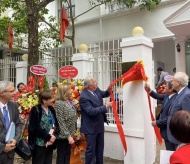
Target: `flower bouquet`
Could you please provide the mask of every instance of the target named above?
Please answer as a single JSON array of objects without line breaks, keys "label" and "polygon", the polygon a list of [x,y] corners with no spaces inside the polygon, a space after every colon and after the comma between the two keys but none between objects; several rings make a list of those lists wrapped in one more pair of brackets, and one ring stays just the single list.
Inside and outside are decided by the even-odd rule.
[{"label": "flower bouquet", "polygon": [[71,145],[72,149],[71,148],[70,164],[82,164],[81,153],[82,152],[86,149],[87,145],[86,138],[85,140],[85,135],[81,133],[77,130],[74,136],[73,137],[73,138],[75,142],[75,143]]},{"label": "flower bouquet", "polygon": [[160,85],[157,89],[157,92],[160,94],[165,94],[165,89],[166,85],[164,84]]},{"label": "flower bouquet", "polygon": [[22,120],[23,119],[27,119],[29,117],[29,113],[30,113],[32,107],[38,104],[38,95],[37,97],[38,91],[34,92],[30,91],[31,92],[24,93],[19,96],[17,102],[19,106],[19,112]]}]

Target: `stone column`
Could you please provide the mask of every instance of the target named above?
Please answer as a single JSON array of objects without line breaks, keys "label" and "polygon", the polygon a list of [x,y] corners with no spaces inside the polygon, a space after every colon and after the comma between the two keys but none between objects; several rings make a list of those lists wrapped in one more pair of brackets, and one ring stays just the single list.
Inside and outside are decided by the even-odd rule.
[{"label": "stone column", "polygon": [[93,72],[93,64],[91,56],[91,54],[87,53],[75,53],[77,54],[73,54],[72,61],[73,62],[73,66],[77,68],[78,70],[78,75],[74,78],[77,79],[83,79],[88,76],[90,75],[89,72]]},{"label": "stone column", "polygon": [[21,62],[17,62],[15,68],[16,66],[16,87],[18,83],[23,82],[25,84],[27,84],[27,61],[19,61]]},{"label": "stone column", "polygon": [[[123,90],[123,117],[124,122],[123,126],[127,144],[127,148],[128,150],[127,154],[124,158],[124,164],[153,164],[155,160],[156,149],[155,148],[156,143],[155,140],[155,136],[153,127],[151,125],[151,119],[149,111],[148,101],[147,94],[144,89],[144,81],[135,81],[133,82],[129,82],[124,85]],[[141,60],[143,61],[144,65],[145,72],[148,77],[148,82],[153,89],[153,74],[154,70],[152,59],[152,52],[153,44],[151,40],[143,35],[138,36],[132,37],[122,39],[121,45],[122,49],[122,63],[128,63],[135,62]],[[153,105],[152,108],[153,110]],[[153,112],[154,114],[154,109]]]}]

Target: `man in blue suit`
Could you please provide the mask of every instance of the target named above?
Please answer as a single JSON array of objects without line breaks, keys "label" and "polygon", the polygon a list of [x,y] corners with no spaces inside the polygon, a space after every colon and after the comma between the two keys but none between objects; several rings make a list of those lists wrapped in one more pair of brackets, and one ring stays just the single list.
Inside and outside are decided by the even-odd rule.
[{"label": "man in blue suit", "polygon": [[174,144],[168,140],[167,133],[167,127],[168,113],[169,107],[170,107],[172,102],[175,98],[175,95],[176,91],[174,91],[172,85],[170,81],[167,81],[166,83],[165,90],[165,94],[159,94],[150,89],[150,86],[147,84],[145,84],[145,89],[149,92],[151,97],[155,99],[163,101],[163,104],[160,112],[156,120],[152,122],[152,126],[154,127],[156,126],[160,128],[160,131],[161,135],[164,140],[166,148],[166,150],[175,151],[175,144]]},{"label": "man in blue suit", "polygon": [[190,101],[190,90],[187,86],[188,84],[188,80],[189,78],[187,74],[183,72],[179,72],[175,73],[172,79],[172,81],[173,89],[177,91],[177,94],[175,99],[172,103],[169,109],[169,115],[167,124],[167,133],[169,141],[175,144],[177,149],[177,147],[179,143],[171,134],[169,127],[170,123],[171,117],[176,111],[182,110],[186,110],[190,111],[190,106],[188,105]]},{"label": "man in blue suit", "polygon": [[79,100],[81,111],[81,129],[80,131],[85,134],[86,139],[87,143],[87,148],[85,154],[85,163],[88,164],[95,164],[93,163],[99,164],[103,164],[104,139],[104,122],[107,122],[106,115],[107,109],[111,108],[112,106],[112,102],[106,102],[104,106],[103,102],[103,98],[107,97],[111,94],[109,94],[110,87],[105,91],[101,91],[97,86],[97,81],[92,77],[86,77],[84,80],[84,88],[85,88],[82,92],[80,96],[80,100]]}]

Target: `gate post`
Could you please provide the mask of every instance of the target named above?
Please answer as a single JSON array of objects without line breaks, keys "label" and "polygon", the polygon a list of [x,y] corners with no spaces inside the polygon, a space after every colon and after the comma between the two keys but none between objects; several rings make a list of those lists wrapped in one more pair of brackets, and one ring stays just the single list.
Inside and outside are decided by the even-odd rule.
[{"label": "gate post", "polygon": [[16,83],[15,85],[16,87],[19,82],[22,82],[27,85],[27,61],[19,61],[18,63],[17,61],[15,68],[16,66]]},{"label": "gate post", "polygon": [[90,75],[89,72],[93,72],[93,66],[91,54],[87,53],[75,53],[77,54],[73,54],[72,61],[73,62],[73,66],[77,68],[78,70],[78,75],[74,78],[77,79],[83,79],[88,76]]},{"label": "gate post", "polygon": [[[123,119],[124,123],[123,126],[126,139],[127,143],[127,154],[124,159],[124,164],[153,164],[155,160],[155,156],[156,150],[155,145],[155,136],[153,127],[151,125],[151,119],[150,115],[149,110],[147,95],[144,89],[144,81],[135,81],[133,82],[129,82],[124,85],[123,90]],[[122,64],[129,65],[134,62],[141,60],[143,61],[145,72],[148,77],[148,82],[153,89],[153,75],[154,69],[153,71],[152,51],[153,45],[152,40],[142,35],[138,35],[136,36],[122,39],[120,45],[122,49]]]}]

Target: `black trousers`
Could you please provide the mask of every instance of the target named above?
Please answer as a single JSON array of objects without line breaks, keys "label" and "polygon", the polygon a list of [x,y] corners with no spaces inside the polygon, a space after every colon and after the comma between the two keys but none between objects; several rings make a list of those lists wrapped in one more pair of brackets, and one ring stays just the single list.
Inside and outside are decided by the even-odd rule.
[{"label": "black trousers", "polygon": [[52,164],[52,160],[53,150],[52,146],[50,146],[46,148],[45,146],[41,146],[35,145],[33,152],[32,159],[32,164]]},{"label": "black trousers", "polygon": [[56,164],[70,164],[70,158],[71,150],[71,146],[68,141],[67,139],[58,139],[56,140],[57,146],[57,159]]}]

